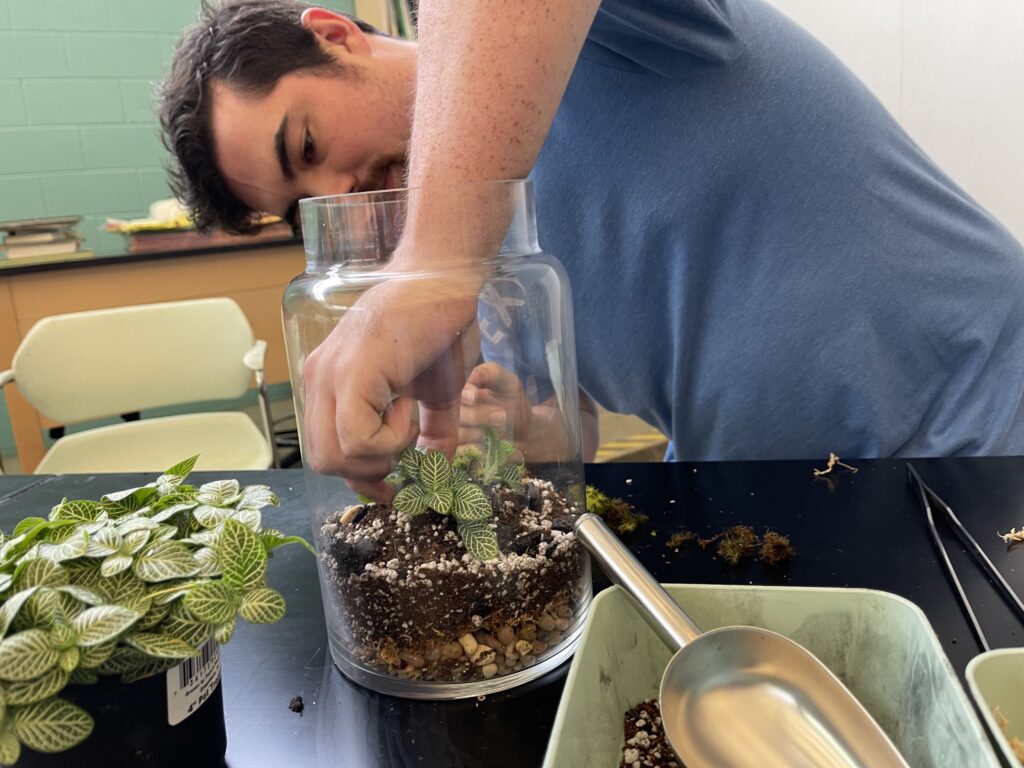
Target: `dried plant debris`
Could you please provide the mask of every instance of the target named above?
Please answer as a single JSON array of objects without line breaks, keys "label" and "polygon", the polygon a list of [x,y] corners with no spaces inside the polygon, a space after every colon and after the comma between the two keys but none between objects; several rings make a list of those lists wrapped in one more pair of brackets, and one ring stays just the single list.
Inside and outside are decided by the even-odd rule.
[{"label": "dried plant debris", "polygon": [[717,547],[717,554],[729,564],[734,566],[739,564],[742,560],[751,558],[757,551],[760,540],[751,527],[747,525],[737,525],[726,530]]},{"label": "dried plant debris", "polygon": [[1018,530],[1016,528],[1012,528],[1009,532],[1005,534],[1000,533],[998,534],[1006,544],[1014,544],[1024,542],[1024,529]]},{"label": "dried plant debris", "polygon": [[764,536],[759,538],[750,525],[735,525],[709,537],[700,537],[695,533],[684,528],[673,534],[666,542],[666,546],[676,553],[691,545],[695,545],[702,550],[717,542],[716,554],[731,566],[736,566],[746,560],[757,558],[770,565],[777,566],[789,561],[796,553],[788,537],[770,529],[766,529]]},{"label": "dried plant debris", "polygon": [[592,486],[587,485],[586,490],[586,502],[587,510],[598,515],[603,518],[607,525],[620,535],[633,532],[643,523],[647,521],[648,516],[635,511],[633,506],[620,498],[610,497]]},{"label": "dried plant debris", "polygon": [[295,696],[290,701],[288,706],[289,710],[300,715],[301,716],[304,710],[304,702],[302,696]]},{"label": "dried plant debris", "polygon": [[681,763],[668,743],[664,731],[657,699],[652,698],[641,702],[626,712],[624,718],[624,732],[625,742],[619,768],[681,768]]},{"label": "dried plant debris", "polygon": [[991,710],[1000,729],[1009,742],[1016,758],[1024,765],[1024,741],[1008,732],[1008,720],[1002,712],[1000,707],[996,706]]},{"label": "dried plant debris", "polygon": [[791,544],[789,537],[768,529],[765,533],[761,543],[760,554],[761,559],[770,565],[779,565],[789,560],[795,555],[795,551]]},{"label": "dried plant debris", "polygon": [[695,543],[698,537],[695,533],[684,529],[672,535],[666,542],[666,546],[672,550],[677,551],[688,544]]},{"label": "dried plant debris", "polygon": [[838,467],[843,468],[852,473],[859,472],[858,468],[852,466],[842,462],[839,456],[834,453],[830,453],[827,464],[826,469],[813,469],[814,476],[822,476],[832,473]]}]

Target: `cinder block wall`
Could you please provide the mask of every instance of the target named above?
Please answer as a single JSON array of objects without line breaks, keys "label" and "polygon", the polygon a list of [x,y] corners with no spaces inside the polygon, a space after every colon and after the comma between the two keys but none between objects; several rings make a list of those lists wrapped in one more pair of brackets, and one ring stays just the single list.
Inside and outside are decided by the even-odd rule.
[{"label": "cinder block wall", "polygon": [[[25,217],[80,214],[87,247],[99,253],[121,253],[125,247],[123,237],[99,231],[106,217],[134,218],[146,215],[149,202],[169,196],[163,169],[165,159],[152,109],[153,86],[164,75],[180,30],[194,20],[200,0],[0,0],[0,220]],[[352,0],[331,0],[320,4],[351,12]]]}]

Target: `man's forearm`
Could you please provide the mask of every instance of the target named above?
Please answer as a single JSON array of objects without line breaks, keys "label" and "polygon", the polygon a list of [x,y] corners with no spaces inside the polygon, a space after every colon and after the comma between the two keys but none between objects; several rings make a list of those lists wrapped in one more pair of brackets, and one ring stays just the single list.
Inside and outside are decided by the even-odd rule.
[{"label": "man's forearm", "polygon": [[[499,3],[476,0],[422,0],[419,13],[419,60],[409,164],[409,187],[457,184],[462,182],[523,178],[529,173],[548,131],[600,0],[509,0]],[[407,227],[413,240],[448,251],[460,245],[454,238],[446,242],[444,234],[463,230],[466,221],[481,222],[472,239],[483,248],[499,243],[508,222],[488,208],[487,197],[454,192],[449,197],[435,186],[429,197],[418,200]]]}]

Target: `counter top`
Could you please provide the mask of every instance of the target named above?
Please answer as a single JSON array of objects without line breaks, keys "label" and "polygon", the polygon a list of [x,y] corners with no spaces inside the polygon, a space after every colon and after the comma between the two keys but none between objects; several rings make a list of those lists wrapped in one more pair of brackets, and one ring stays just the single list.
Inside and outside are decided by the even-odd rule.
[{"label": "counter top", "polygon": [[[887,590],[914,601],[925,612],[961,681],[968,661],[980,652],[928,535],[924,515],[906,481],[904,460],[849,461],[860,471],[815,477],[811,471],[825,461],[587,465],[587,482],[631,502],[650,519],[624,541],[662,582],[859,587]],[[267,580],[287,598],[287,614],[280,623],[263,627],[242,624],[222,653],[224,702],[228,739],[227,763],[234,768],[279,768],[290,765],[356,768],[519,768],[541,764],[569,664],[530,684],[485,698],[450,702],[411,701],[379,695],[348,682],[330,663],[314,557],[297,546],[278,550],[269,565]],[[1017,592],[1024,593],[1024,549],[1007,547],[995,533],[1024,523],[1024,461],[1024,457],[914,460],[921,477],[951,506]],[[43,515],[64,496],[87,498],[150,481],[146,475],[0,477],[0,527],[8,531],[21,516]],[[797,554],[785,569],[758,563],[729,567],[709,550],[674,553],[664,543],[682,525],[705,537],[737,523],[789,534]],[[955,565],[993,647],[1017,646],[1024,636],[1020,622],[949,531],[942,532]],[[264,510],[264,525],[309,536],[311,523],[301,470],[195,474],[191,483],[236,476],[243,484],[268,483],[281,498],[281,508]],[[292,697],[301,696],[306,707],[301,715],[288,710]],[[596,573],[595,590],[609,583]]]}]

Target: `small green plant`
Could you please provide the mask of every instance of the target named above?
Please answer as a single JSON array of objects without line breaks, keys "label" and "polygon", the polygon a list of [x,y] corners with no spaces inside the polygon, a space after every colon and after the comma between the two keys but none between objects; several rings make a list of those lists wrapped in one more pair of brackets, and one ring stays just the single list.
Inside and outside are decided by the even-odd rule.
[{"label": "small green plant", "polygon": [[14,765],[23,746],[45,753],[63,752],[88,737],[95,723],[85,710],[57,695],[68,683],[91,684],[102,675],[119,675],[123,682],[133,682],[165,671],[194,656],[211,637],[221,644],[229,642],[238,617],[255,624],[273,624],[285,614],[284,598],[265,583],[267,558],[276,547],[297,542],[314,551],[302,538],[262,527],[261,509],[279,502],[268,486],[242,486],[230,479],[195,487],[184,483],[198,456],[173,466],[150,485],[105,495],[98,501],[64,499],[44,518],[31,516],[20,521],[9,538],[0,533],[0,765]]},{"label": "small green plant", "polygon": [[395,509],[409,517],[415,516],[431,510],[454,518],[466,551],[481,560],[493,559],[500,554],[496,534],[488,525],[493,513],[490,501],[481,486],[504,484],[519,492],[523,489],[523,465],[509,461],[514,451],[512,444],[501,440],[493,429],[487,428],[484,435],[484,451],[464,450],[450,463],[443,452],[436,450],[421,451],[411,447],[402,452],[398,468],[389,479],[400,488],[392,503]]}]

